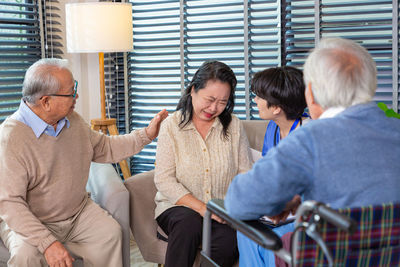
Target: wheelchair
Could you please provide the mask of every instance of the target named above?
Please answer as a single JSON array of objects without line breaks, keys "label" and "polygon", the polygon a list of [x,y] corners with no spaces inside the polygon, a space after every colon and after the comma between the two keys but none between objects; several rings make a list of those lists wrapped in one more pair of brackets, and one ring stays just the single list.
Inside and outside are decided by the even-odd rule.
[{"label": "wheelchair", "polygon": [[211,215],[213,213],[225,220],[230,226],[243,234],[264,248],[273,251],[276,256],[282,259],[291,266],[374,266],[400,266],[400,203],[388,203],[380,205],[334,210],[322,203],[314,201],[306,201],[301,204],[296,213],[295,229],[291,238],[291,250],[285,250],[281,238],[259,221],[240,221],[229,216],[224,208],[224,200],[214,199],[207,203],[207,211],[204,217],[201,259],[201,266],[208,267],[218,266],[210,257]]}]

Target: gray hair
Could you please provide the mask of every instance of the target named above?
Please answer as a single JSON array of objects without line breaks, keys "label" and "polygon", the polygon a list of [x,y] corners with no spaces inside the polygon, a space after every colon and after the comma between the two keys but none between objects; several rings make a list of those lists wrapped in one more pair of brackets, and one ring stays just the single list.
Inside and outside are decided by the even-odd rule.
[{"label": "gray hair", "polygon": [[307,88],[310,82],[312,86],[312,91],[316,102],[324,109],[331,107],[348,107],[352,105],[369,102],[375,94],[377,83],[377,75],[375,63],[368,51],[358,44],[350,40],[339,38],[324,38],[308,57],[304,65],[304,81]]},{"label": "gray hair", "polygon": [[58,79],[53,75],[54,71],[65,69],[69,71],[67,67],[68,65],[68,61],[63,59],[49,58],[45,58],[37,61],[29,67],[26,72],[23,84],[22,92],[23,100],[33,104],[44,95],[55,94],[60,90],[60,83]]}]

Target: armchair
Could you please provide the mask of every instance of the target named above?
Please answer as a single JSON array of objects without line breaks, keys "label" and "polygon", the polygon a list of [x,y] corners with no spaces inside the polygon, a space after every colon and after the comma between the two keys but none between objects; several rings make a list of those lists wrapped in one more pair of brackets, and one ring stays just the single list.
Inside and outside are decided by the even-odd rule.
[{"label": "armchair", "polygon": [[90,170],[89,177],[86,189],[91,194],[91,198],[104,209],[108,211],[116,221],[120,224],[122,231],[122,247],[123,267],[130,267],[130,239],[129,216],[129,194],[123,183],[122,179],[117,173],[111,164],[104,164],[92,162]]},{"label": "armchair", "polygon": [[[104,209],[108,211],[121,226],[123,234],[123,244],[122,248],[123,260],[123,267],[130,267],[130,240],[129,217],[129,194],[123,184],[121,179],[114,169],[111,164],[101,164],[92,162],[90,169],[89,177],[86,189],[91,194],[91,198]],[[0,267],[6,267],[10,254],[0,239]],[[73,264],[74,267],[83,267],[83,260],[75,256],[76,259]]]}]

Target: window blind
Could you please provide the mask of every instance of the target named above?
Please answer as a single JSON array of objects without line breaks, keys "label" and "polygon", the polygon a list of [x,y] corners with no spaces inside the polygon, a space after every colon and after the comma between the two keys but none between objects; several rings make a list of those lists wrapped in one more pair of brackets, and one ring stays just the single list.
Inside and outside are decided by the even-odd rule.
[{"label": "window blind", "polygon": [[398,36],[394,37],[394,33],[398,31],[398,15],[393,23],[393,9],[398,9],[398,4],[394,6],[395,1],[382,0],[372,1],[362,1],[358,0],[352,1],[320,0],[316,6],[315,1],[294,0],[286,1],[285,13],[285,40],[286,58],[287,64],[301,68],[309,52],[315,45],[321,37],[341,37],[351,39],[357,42],[366,48],[375,60],[377,66],[378,76],[378,88],[374,100],[378,102],[383,102],[392,107],[394,103],[398,103],[398,80],[394,79],[394,75],[398,75],[398,70],[393,73],[393,66],[398,66],[398,62],[393,62],[393,55],[398,53]]},{"label": "window blind", "polygon": [[[133,9],[133,39],[134,48],[128,59],[129,77],[129,94],[128,98],[129,108],[129,118],[130,130],[141,128],[146,126],[158,111],[165,108],[170,112],[174,111],[180,97],[181,93],[180,50],[180,5],[179,1],[166,0],[155,1],[137,0],[132,1]],[[138,154],[133,157],[131,161],[131,173],[137,173],[149,170],[154,168],[156,141],[148,145]]]},{"label": "window blind", "polygon": [[36,1],[23,1],[5,0],[0,2],[0,124],[4,121],[6,117],[15,112],[18,108],[21,96],[21,89],[24,75],[26,70],[30,65],[41,57],[40,30],[38,12],[38,6]]},{"label": "window blind", "polygon": [[[27,0],[23,1],[11,0],[5,0],[0,3],[0,109],[0,124],[7,117],[16,111],[20,102],[23,79],[27,68],[33,63],[42,57],[56,57],[61,58],[63,54],[62,41],[60,35],[61,31],[61,27],[59,1],[55,0],[39,2],[35,0]],[[43,36],[45,45],[44,47],[41,41]]]},{"label": "window blind", "polygon": [[126,124],[125,99],[125,91],[124,62],[124,58],[123,53],[105,53],[104,58],[105,85],[106,89],[106,112],[110,118],[115,118],[119,134],[125,134],[128,128]]},{"label": "window blind", "polygon": [[244,35],[243,0],[220,1],[216,0],[189,0],[184,2],[184,19],[185,23],[184,32],[184,43],[183,48],[185,52],[184,62],[185,60],[185,86],[189,83],[199,66],[206,60],[216,60],[224,62],[231,67],[235,74],[238,82],[235,93],[235,105],[234,112],[240,119],[246,119],[245,87],[244,62]]},{"label": "window blind", "polygon": [[[106,111],[107,117],[116,119],[116,124],[119,134],[124,134],[129,132],[129,127],[127,127],[126,111],[125,86],[125,74],[124,57],[124,53],[104,53],[104,65],[105,83]],[[117,171],[123,180],[122,172],[119,164],[113,164]]]},{"label": "window blind", "polygon": [[[250,75],[248,71],[252,73],[267,67],[279,65],[279,24],[277,11],[279,5],[274,1],[250,1],[252,6],[240,0],[216,1],[191,0],[187,1],[155,1],[150,5],[144,1],[132,1],[133,5],[134,50],[129,57],[130,76],[129,83],[129,113],[131,130],[145,126],[158,110],[166,107],[170,113],[174,111],[181,95],[181,90],[186,87],[200,65],[206,60],[220,60],[231,66],[237,77],[238,81],[234,113],[240,118],[258,117],[258,113],[255,109],[248,91]],[[146,147],[144,151],[133,157],[132,163],[133,173],[139,172],[153,168],[155,143]],[[251,15],[247,21],[244,16],[244,9]],[[245,38],[251,30],[252,39]],[[246,70],[242,67],[248,64],[250,68]],[[247,45],[248,49],[243,48]]]},{"label": "window blind", "polygon": [[378,102],[383,102],[392,107],[393,93],[393,86],[397,86],[392,83],[392,36],[393,32],[392,17],[392,0],[356,1],[346,2],[330,0],[323,0],[321,4],[321,37],[327,37],[338,36],[354,40],[367,49],[374,59],[376,63],[378,75],[378,88],[374,100]]},{"label": "window blind", "polygon": [[[399,98],[398,59],[399,23],[398,14],[399,6],[397,0],[356,1],[326,0],[250,0],[246,1],[240,0],[164,0],[154,1],[150,4],[143,0],[132,0],[133,5],[134,39],[134,52],[129,55],[129,116],[130,130],[145,126],[158,110],[164,107],[173,113],[182,90],[188,83],[202,62],[212,59],[223,61],[232,67],[238,79],[235,108],[234,112],[242,119],[258,119],[258,111],[249,88],[252,76],[258,71],[271,67],[290,65],[301,69],[310,50],[317,44],[321,37],[338,36],[353,39],[367,48],[377,62],[378,74],[378,90],[374,100],[383,102],[398,109]],[[153,168],[155,143],[152,143],[141,153],[133,158],[133,172],[141,172]]]},{"label": "window blind", "polygon": [[283,46],[285,50],[284,55],[284,60],[287,65],[299,68],[302,68],[309,51],[315,46],[315,17],[315,13],[314,2],[316,1],[310,0],[306,1],[302,0],[287,0],[286,4],[283,8],[284,12],[284,16],[282,18],[282,23],[284,26],[284,34],[283,38],[284,42]]},{"label": "window blind", "polygon": [[62,24],[64,23],[61,18],[60,2],[57,0],[42,0],[42,15],[44,46],[44,57],[49,58],[62,58],[65,52],[63,44],[62,35]]},{"label": "window blind", "polygon": [[[254,95],[250,91],[251,78],[253,77],[256,72],[261,71],[267,68],[282,66],[281,31],[282,30],[280,20],[281,14],[279,1],[256,1],[249,1],[247,21],[248,21],[248,43],[248,49],[244,49],[246,62],[246,55],[248,60],[248,64],[245,64],[245,68],[249,65],[248,72],[249,79],[248,84],[249,99],[248,100],[248,111],[249,115],[246,119],[259,119],[258,111],[256,103],[254,101]],[[248,55],[245,54],[248,50]]]}]

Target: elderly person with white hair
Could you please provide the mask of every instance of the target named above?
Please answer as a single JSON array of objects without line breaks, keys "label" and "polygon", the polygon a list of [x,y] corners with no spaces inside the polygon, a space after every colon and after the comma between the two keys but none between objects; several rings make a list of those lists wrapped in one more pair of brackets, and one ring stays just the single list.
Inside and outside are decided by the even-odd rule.
[{"label": "elderly person with white hair", "polygon": [[400,120],[387,117],[371,100],[375,93],[377,84],[375,62],[364,48],[352,41],[339,38],[323,39],[308,57],[304,66],[305,94],[311,116],[314,120],[295,131],[283,140],[274,148],[268,151],[267,155],[254,164],[249,172],[237,175],[229,187],[225,200],[225,207],[230,215],[242,220],[257,219],[264,214],[275,216],[292,207],[290,201],[296,194],[303,195],[305,200],[314,200],[328,203],[333,208],[340,208],[370,205],[396,201],[400,201],[400,165],[397,160],[400,153]]}]

